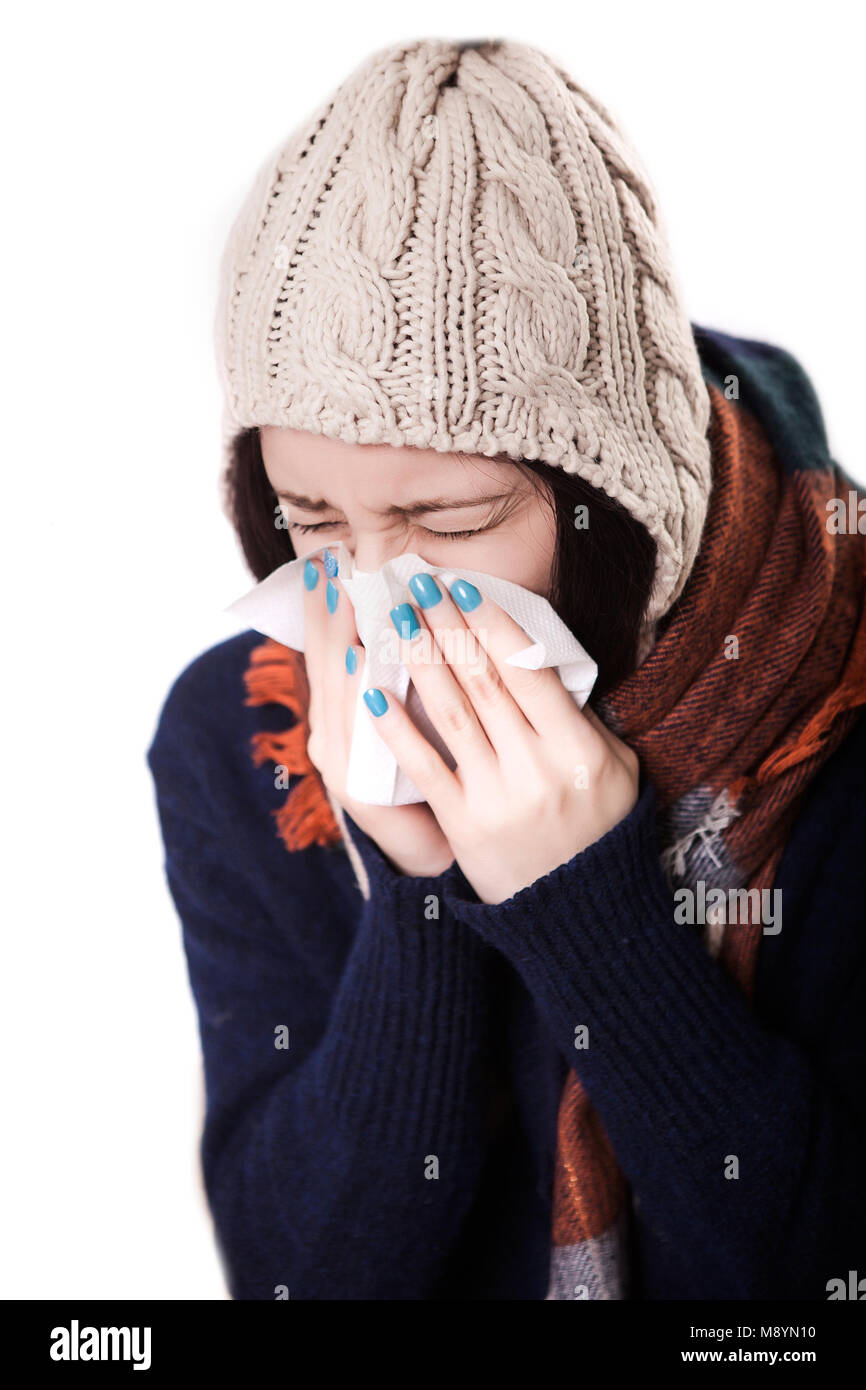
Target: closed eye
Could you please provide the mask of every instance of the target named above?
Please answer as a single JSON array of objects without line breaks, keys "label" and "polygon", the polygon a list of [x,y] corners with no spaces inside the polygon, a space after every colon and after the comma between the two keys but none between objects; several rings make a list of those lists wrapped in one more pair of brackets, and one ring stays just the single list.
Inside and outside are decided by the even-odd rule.
[{"label": "closed eye", "polygon": [[306,533],[315,532],[324,529],[333,529],[337,523],[331,522],[312,524],[305,524],[294,522],[287,522],[289,528],[296,530],[301,533]]},{"label": "closed eye", "polygon": [[454,539],[465,538],[482,533],[482,531],[491,528],[479,528],[475,530],[468,530],[449,532],[440,532],[424,527],[420,527],[429,535],[437,538]]},{"label": "closed eye", "polygon": [[[489,527],[451,532],[441,532],[422,526],[418,528],[433,538],[452,539],[461,539],[480,534],[485,530],[493,529]],[[301,533],[310,533],[334,528],[340,523],[334,522],[329,522],[313,524],[304,524],[290,521],[289,527]]]}]

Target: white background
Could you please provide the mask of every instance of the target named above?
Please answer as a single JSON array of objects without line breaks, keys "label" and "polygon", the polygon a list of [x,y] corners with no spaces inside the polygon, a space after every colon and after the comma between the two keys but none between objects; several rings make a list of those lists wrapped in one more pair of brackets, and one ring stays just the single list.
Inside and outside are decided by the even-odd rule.
[{"label": "white background", "polygon": [[849,3],[561,4],[295,5],[247,1],[243,4],[45,5],[5,16],[3,204],[4,559],[6,564],[5,787],[7,806],[2,1020],[6,1126],[2,1150],[3,1297],[225,1298],[197,1167],[202,1100],[198,1035],[177,920],[165,884],[153,793],[144,757],[167,686],[195,655],[237,628],[221,610],[253,585],[218,498],[220,402],[211,338],[218,258],[231,220],[262,158],[374,49],[407,37],[511,37],[546,49],[613,112],[637,147],[655,185],[691,320],[786,346],[810,373],[823,408],[833,456],[863,482],[862,46]]}]

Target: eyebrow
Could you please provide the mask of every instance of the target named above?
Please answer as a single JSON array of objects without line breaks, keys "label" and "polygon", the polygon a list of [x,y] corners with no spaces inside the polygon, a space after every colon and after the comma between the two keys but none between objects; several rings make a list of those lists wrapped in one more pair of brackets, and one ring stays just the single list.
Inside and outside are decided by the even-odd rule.
[{"label": "eyebrow", "polygon": [[[403,507],[393,504],[379,511],[378,515],[389,516],[398,514],[410,516],[422,513],[481,506],[512,495],[506,492],[468,499],[451,499],[440,496],[428,499],[420,500]],[[324,499],[314,499],[287,491],[276,491],[276,496],[305,510],[315,513],[340,510]]]}]

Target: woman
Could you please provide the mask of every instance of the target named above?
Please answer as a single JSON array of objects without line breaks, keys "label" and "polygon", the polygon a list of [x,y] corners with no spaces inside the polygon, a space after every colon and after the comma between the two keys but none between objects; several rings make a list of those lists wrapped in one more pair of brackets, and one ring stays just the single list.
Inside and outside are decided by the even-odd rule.
[{"label": "woman", "polygon": [[[866,1156],[863,808],[866,678],[864,554],[857,489],[829,457],[819,407],[805,373],[784,350],[690,326],[682,308],[647,177],[609,115],[542,52],[515,42],[423,40],[374,53],[261,168],[227,246],[217,324],[226,399],[227,505],[255,578],[307,555],[305,657],[247,631],[196,658],[172,685],[148,754],[200,1024],[207,1096],[201,1161],[224,1269],[233,1298],[367,1299],[829,1298],[863,1258],[866,1224],[859,1179]],[[420,700],[456,763],[452,771],[393,699],[367,691],[370,720],[425,799],[411,806],[367,806],[345,795],[349,737],[363,664],[352,612],[331,551],[341,540],[366,571],[408,551],[455,575],[443,584],[418,575],[392,616]],[[529,673],[504,662],[528,637],[460,568],[501,576],[547,597],[600,667],[591,702],[580,711],[551,668]]]}]

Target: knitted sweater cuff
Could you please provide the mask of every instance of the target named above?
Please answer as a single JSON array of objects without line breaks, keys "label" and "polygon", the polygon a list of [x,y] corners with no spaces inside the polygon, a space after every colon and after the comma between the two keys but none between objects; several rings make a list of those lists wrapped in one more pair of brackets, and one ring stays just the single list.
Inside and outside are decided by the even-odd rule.
[{"label": "knitted sweater cuff", "polygon": [[425,900],[435,898],[438,902],[440,917],[445,903],[445,888],[452,884],[459,890],[468,886],[454,861],[448,868],[437,875],[406,875],[395,868],[374,839],[361,829],[348,812],[343,810],[342,814],[352,841],[361,859],[369,881],[371,898],[390,905],[399,917],[407,916],[413,920],[418,917],[420,903],[423,917]]},{"label": "knitted sweater cuff", "polygon": [[484,1108],[481,1102],[485,1063],[484,1032],[488,1005],[487,966],[491,952],[481,937],[457,920],[444,903],[447,874],[414,878],[400,874],[391,865],[375,842],[347,816],[348,828],[369,876],[370,897],[363,902],[347,969],[352,988],[339,989],[332,1009],[332,1029],[321,1051],[322,1085],[339,1111],[340,1122],[354,1133],[375,1136],[376,1143],[432,1145],[430,1151],[466,1154],[468,1145],[474,1150],[484,1129]]},{"label": "knitted sweater cuff", "polygon": [[452,913],[506,955],[525,979],[561,1048],[597,1104],[603,1097],[610,1127],[634,1138],[634,1114],[659,1114],[670,1101],[670,1090],[679,1091],[683,1104],[682,1117],[695,1131],[740,1096],[749,1075],[758,1078],[766,1061],[764,1040],[742,995],[709,954],[693,928],[674,920],[674,897],[662,870],[656,826],[656,793],[648,780],[633,811],[599,840],[499,904],[482,904],[474,892],[458,892],[450,880],[445,899]]}]

